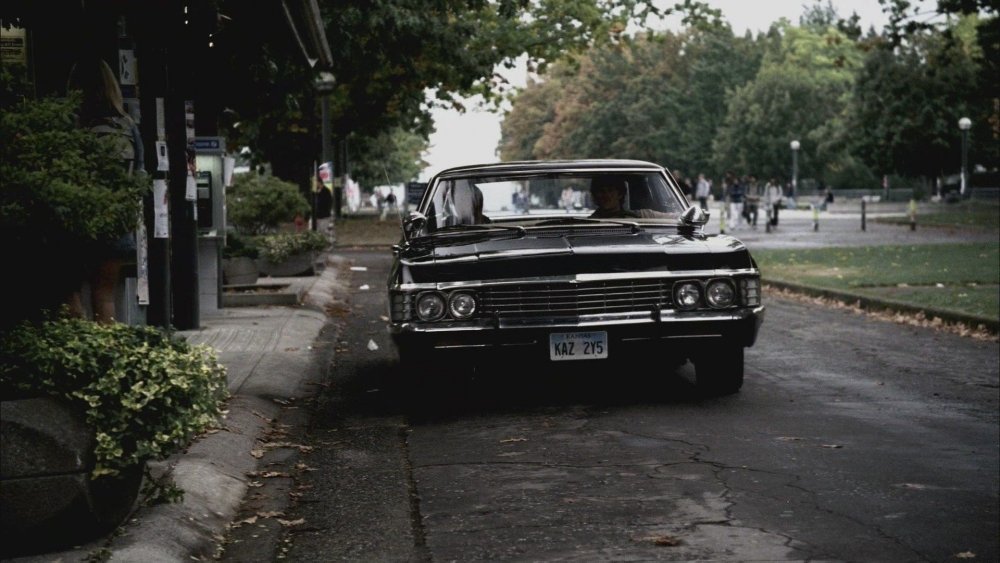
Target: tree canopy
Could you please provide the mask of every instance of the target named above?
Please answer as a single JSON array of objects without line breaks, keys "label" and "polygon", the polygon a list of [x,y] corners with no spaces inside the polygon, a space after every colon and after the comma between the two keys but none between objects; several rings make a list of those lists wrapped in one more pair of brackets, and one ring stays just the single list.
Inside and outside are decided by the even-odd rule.
[{"label": "tree canopy", "polygon": [[885,31],[862,33],[856,15],[841,19],[830,2],[806,7],[798,26],[782,19],[766,33],[736,37],[724,20],[675,32],[643,33],[591,48],[574,58],[575,65],[557,65],[515,94],[502,128],[501,155],[504,159],[613,157],[650,159],[690,176],[702,172],[718,178],[726,171],[787,180],[790,175],[790,141],[799,140],[799,176],[842,187],[876,187],[881,174],[928,178],[956,172],[960,161],[958,118],[966,115],[975,123],[970,134],[970,161],[994,169],[998,166],[998,128],[996,66],[998,50],[996,9],[987,2],[941,2],[939,23],[914,25],[913,7],[904,0],[880,0],[892,17]]},{"label": "tree canopy", "polygon": [[[426,140],[433,128],[428,111],[433,104],[460,106],[460,96],[480,93],[495,101],[509,88],[495,70],[525,54],[532,68],[541,70],[568,53],[594,45],[617,41],[629,24],[642,24],[648,16],[663,13],[648,0],[449,0],[319,0],[333,56],[332,74],[337,79],[330,97],[330,119],[334,136],[350,140],[352,161],[367,160],[371,140],[394,130],[405,130]],[[230,0],[219,0],[222,17],[217,40],[223,67],[230,70],[219,97],[228,103],[222,124],[233,142],[250,147],[259,160],[270,162],[276,175],[305,184],[319,148],[317,95],[312,85],[317,71],[304,62],[291,35],[277,23],[283,21],[279,3],[258,4]],[[714,13],[695,0],[684,0],[668,10],[682,9],[693,18],[710,17]],[[402,169],[389,173],[398,176]]]}]

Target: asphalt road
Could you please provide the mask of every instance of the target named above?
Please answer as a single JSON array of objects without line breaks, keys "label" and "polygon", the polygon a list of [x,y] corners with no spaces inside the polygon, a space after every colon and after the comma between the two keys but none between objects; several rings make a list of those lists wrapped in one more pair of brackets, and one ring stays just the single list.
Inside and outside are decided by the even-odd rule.
[{"label": "asphalt road", "polygon": [[[570,560],[885,561],[998,561],[998,449],[998,345],[801,303],[771,299],[758,345],[747,351],[745,389],[731,398],[703,399],[693,391],[691,365],[673,371],[657,365],[603,366],[582,374],[497,366],[413,395],[403,395],[391,382],[397,361],[385,328],[384,284],[389,257],[383,249],[344,252],[361,271],[352,272],[350,310],[340,311],[329,382],[312,406],[309,420],[294,406],[280,438],[302,445],[297,455],[272,460],[274,479],[263,478],[244,508],[245,525],[232,531],[221,560],[372,561]],[[264,517],[270,513],[281,513],[281,526]]]}]

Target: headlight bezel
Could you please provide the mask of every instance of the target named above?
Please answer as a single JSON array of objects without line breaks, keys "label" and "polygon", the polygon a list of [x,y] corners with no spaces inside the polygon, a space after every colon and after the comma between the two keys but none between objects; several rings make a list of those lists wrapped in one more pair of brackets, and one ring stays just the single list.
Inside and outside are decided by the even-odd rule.
[{"label": "headlight bezel", "polygon": [[[687,311],[696,309],[700,307],[703,301],[703,290],[701,282],[697,280],[682,280],[674,283],[673,292],[674,306],[679,310]],[[682,299],[682,292],[689,296],[694,295],[694,301],[690,303],[685,303]],[[693,294],[689,291],[693,289]]]},{"label": "headlight bezel", "polygon": [[[425,291],[418,294],[414,302],[414,314],[418,320],[426,322],[432,322],[442,319],[445,315],[448,309],[448,305],[447,301],[441,293],[436,291]],[[439,310],[436,314],[429,316],[423,314],[423,304],[425,299],[436,299],[439,304]]]},{"label": "headlight bezel", "polygon": [[[457,320],[467,320],[473,317],[476,313],[478,309],[478,300],[473,292],[469,291],[455,291],[450,294],[448,298],[447,305],[448,314],[453,318]],[[471,303],[471,308],[466,314],[456,310],[456,301],[467,297]]]},{"label": "headlight bezel", "polygon": [[[705,302],[710,308],[717,309],[724,309],[733,307],[739,304],[738,297],[733,281],[728,278],[714,278],[706,282],[704,290],[704,298]],[[728,302],[720,302],[713,298],[713,288],[722,287],[728,289]]]}]

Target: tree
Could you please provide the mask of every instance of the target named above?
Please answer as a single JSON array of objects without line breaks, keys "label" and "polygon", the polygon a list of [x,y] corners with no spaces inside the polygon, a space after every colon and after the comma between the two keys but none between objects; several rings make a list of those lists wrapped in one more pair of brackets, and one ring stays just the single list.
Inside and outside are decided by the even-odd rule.
[{"label": "tree", "polygon": [[960,161],[957,123],[960,116],[976,116],[980,127],[989,122],[982,117],[990,115],[991,107],[975,94],[981,91],[978,84],[979,68],[975,43],[968,38],[963,40],[960,33],[938,34],[914,34],[904,43],[892,48],[892,42],[870,52],[859,74],[850,114],[854,154],[879,172],[933,178],[947,171],[956,170]]},{"label": "tree", "polygon": [[[839,161],[834,141],[841,134],[837,125],[847,105],[854,80],[854,72],[861,65],[862,55],[860,48],[834,27],[818,28],[794,27],[782,21],[771,30],[770,43],[757,76],[748,84],[735,90],[729,99],[726,119],[713,145],[717,165],[759,176],[787,177],[790,162],[789,142],[794,139],[800,140],[799,167],[800,175],[822,178],[825,172],[824,162]],[[822,162],[815,158],[820,150],[827,152]]]},{"label": "tree", "polygon": [[516,99],[502,126],[504,159],[516,153],[522,158],[572,158],[595,157],[637,158],[658,162],[689,173],[710,172],[710,143],[724,116],[724,99],[729,90],[743,83],[755,74],[760,60],[759,48],[752,39],[734,37],[728,25],[696,25],[684,33],[647,34],[589,50],[578,58],[575,72],[568,66],[556,72],[549,72],[540,83],[531,85]]},{"label": "tree", "polygon": [[[443,0],[435,2],[412,0],[323,0],[321,6],[333,54],[333,73],[337,81],[329,100],[332,129],[337,137],[374,137],[397,126],[426,137],[431,131],[426,92],[434,91],[436,104],[457,105],[458,95],[481,93],[495,99],[507,88],[495,71],[497,65],[512,66],[515,59],[525,53],[533,67],[543,69],[562,55],[590,44],[614,40],[630,22],[641,22],[658,11],[650,2],[638,0],[501,0],[493,3],[480,0]],[[312,88],[313,71],[303,61],[287,29],[274,30],[284,17],[278,3],[255,4],[233,0],[220,0],[225,19],[215,39],[223,68],[232,69],[219,96],[230,104],[223,125],[235,146],[249,145],[259,159],[271,162],[276,175],[306,185],[319,142],[315,92]],[[687,0],[679,4],[694,12],[701,3]]]},{"label": "tree", "polygon": [[426,165],[421,156],[426,150],[428,145],[426,137],[412,131],[398,127],[373,137],[360,137],[350,145],[353,164],[350,169],[351,177],[361,185],[369,187],[386,184],[398,184],[414,180]]}]

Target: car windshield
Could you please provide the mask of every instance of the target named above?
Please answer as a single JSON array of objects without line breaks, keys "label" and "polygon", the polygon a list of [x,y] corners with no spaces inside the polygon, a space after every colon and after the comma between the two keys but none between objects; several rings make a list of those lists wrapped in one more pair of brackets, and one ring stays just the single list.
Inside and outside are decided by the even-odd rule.
[{"label": "car windshield", "polygon": [[677,191],[669,186],[666,177],[654,171],[587,171],[570,173],[518,174],[490,176],[449,177],[434,183],[425,211],[428,232],[460,229],[464,225],[523,226],[527,228],[579,224],[619,223],[623,220],[636,223],[676,223],[685,206]]}]

